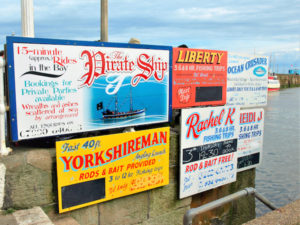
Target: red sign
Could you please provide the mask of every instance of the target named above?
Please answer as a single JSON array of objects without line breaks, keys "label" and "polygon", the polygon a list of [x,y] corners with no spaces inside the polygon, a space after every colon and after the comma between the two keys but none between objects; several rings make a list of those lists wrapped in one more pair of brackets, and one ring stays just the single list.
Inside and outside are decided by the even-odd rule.
[{"label": "red sign", "polygon": [[185,108],[194,106],[215,105],[225,105],[226,101],[227,73],[227,51],[205,50],[199,49],[177,48],[173,48],[173,74],[172,97],[173,101],[172,106],[174,108]]}]

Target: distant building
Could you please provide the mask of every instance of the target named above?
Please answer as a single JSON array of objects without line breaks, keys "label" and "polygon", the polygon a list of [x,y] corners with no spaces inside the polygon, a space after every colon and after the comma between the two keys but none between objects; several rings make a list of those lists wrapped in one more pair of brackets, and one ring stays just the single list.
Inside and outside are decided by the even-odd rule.
[{"label": "distant building", "polygon": [[299,75],[300,75],[300,69],[289,69],[288,73],[290,74]]}]

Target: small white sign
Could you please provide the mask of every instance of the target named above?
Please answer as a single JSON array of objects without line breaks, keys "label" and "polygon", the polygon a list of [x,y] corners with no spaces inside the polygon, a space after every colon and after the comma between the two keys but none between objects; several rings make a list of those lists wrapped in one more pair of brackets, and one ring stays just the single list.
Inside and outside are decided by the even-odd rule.
[{"label": "small white sign", "polygon": [[229,53],[228,56],[227,81],[227,100],[226,105],[236,105],[242,107],[252,107],[263,106],[267,105],[268,76],[268,66],[269,64],[268,57],[264,56],[254,56],[237,54],[233,53]]},{"label": "small white sign", "polygon": [[240,111],[240,124],[238,142],[238,172],[258,166],[261,162],[262,153],[263,145],[264,120],[264,111],[262,107],[258,109],[248,109]]},{"label": "small white sign", "polygon": [[220,107],[198,108],[183,109],[181,116],[181,132],[180,167],[180,199],[189,196],[236,181],[237,157],[236,153],[237,149],[237,144],[239,120],[239,108],[235,106],[229,107]]}]

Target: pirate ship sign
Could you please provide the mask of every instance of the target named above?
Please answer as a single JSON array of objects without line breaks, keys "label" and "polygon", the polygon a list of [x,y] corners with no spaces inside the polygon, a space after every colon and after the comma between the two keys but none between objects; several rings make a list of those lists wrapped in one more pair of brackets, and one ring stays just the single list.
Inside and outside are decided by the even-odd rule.
[{"label": "pirate ship sign", "polygon": [[[134,119],[130,121],[140,121],[141,117],[143,117],[145,121],[157,118],[157,115],[151,115],[151,110],[146,113],[146,106],[152,106],[143,100],[146,97],[147,89],[145,85],[149,86],[149,83],[164,85],[165,76],[168,74],[169,62],[165,61],[164,58],[155,54],[146,52],[132,56],[123,50],[116,50],[108,53],[103,51],[92,52],[84,50],[81,55],[81,59],[86,60],[85,65],[89,71],[80,78],[83,82],[81,86],[93,87],[93,84],[103,86],[105,93],[102,95],[107,95],[108,101],[103,100],[97,104],[97,111],[100,111],[102,115],[99,118],[108,122],[109,120]],[[140,86],[144,86],[143,90],[140,90]],[[150,92],[149,95],[155,95],[155,93]],[[149,101],[150,103],[154,101],[154,99]],[[133,94],[133,88],[134,90],[134,97]]]},{"label": "pirate ship sign", "polygon": [[171,115],[169,94],[170,86],[171,47],[163,46],[138,45],[75,41],[8,37],[7,42],[8,62],[10,66],[9,72],[10,96],[12,137],[14,141],[33,138],[61,135],[65,134],[149,124],[168,122]]}]

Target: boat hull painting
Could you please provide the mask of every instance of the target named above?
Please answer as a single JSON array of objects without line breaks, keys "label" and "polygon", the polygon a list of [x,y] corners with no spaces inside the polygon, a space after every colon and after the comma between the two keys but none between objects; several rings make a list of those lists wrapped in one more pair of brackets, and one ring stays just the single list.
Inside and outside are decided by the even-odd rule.
[{"label": "boat hull painting", "polygon": [[141,117],[145,116],[145,109],[141,109],[143,110],[137,110],[130,112],[124,112],[113,114],[103,114],[103,118],[104,120],[115,119],[124,119],[137,117]]}]

